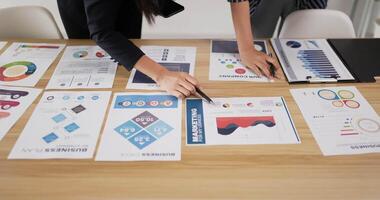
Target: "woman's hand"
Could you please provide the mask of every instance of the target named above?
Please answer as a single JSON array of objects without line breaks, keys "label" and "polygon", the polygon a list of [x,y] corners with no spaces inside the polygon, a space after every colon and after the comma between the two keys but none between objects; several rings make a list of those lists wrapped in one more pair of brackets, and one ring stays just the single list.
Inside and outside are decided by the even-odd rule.
[{"label": "woman's hand", "polygon": [[246,50],[240,50],[240,56],[243,63],[257,75],[260,76],[264,76],[271,80],[278,77],[272,75],[270,68],[270,64],[272,64],[273,65],[275,69],[275,74],[279,74],[277,73],[276,73],[279,69],[280,68],[278,64],[276,63],[275,59],[262,52],[258,51],[254,48],[253,47]]},{"label": "woman's hand", "polygon": [[198,86],[198,82],[195,78],[188,74],[183,72],[174,72],[167,70],[162,70],[156,81],[160,88],[179,98],[184,98],[196,93],[195,87]]},{"label": "woman's hand", "polygon": [[196,93],[195,90],[195,86],[199,87],[199,83],[195,78],[188,74],[183,72],[171,72],[161,65],[148,57],[144,55],[139,60],[134,67],[141,72],[145,74],[154,80],[160,87],[162,89],[179,98],[184,98]]}]

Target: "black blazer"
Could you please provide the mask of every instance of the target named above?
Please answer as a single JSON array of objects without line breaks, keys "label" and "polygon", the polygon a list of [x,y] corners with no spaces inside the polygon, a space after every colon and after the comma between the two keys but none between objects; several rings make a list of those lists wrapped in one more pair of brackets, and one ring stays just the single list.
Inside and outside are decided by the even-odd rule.
[{"label": "black blazer", "polygon": [[94,39],[98,45],[110,54],[110,56],[123,65],[130,71],[136,63],[144,54],[137,46],[132,43],[129,39],[141,37],[142,15],[134,0],[57,0],[60,13],[62,20],[69,38],[72,39]]}]

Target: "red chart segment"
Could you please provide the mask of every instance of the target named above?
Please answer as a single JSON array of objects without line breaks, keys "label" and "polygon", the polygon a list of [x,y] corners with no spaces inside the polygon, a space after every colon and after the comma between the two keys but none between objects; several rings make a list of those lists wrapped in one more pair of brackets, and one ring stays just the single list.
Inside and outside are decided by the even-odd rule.
[{"label": "red chart segment", "polygon": [[256,126],[260,124],[262,124],[268,127],[272,127],[276,125],[275,121],[273,116],[257,116],[253,117],[218,117],[216,118],[218,133],[222,135],[229,135],[233,133],[234,131],[240,127],[242,128],[246,128],[252,126]]}]

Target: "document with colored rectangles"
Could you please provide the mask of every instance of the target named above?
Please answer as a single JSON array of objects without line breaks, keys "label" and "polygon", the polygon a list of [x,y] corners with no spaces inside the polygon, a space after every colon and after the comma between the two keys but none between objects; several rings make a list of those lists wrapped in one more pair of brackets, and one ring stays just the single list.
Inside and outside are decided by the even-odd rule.
[{"label": "document with colored rectangles", "polygon": [[336,155],[359,154],[380,152],[380,119],[377,113],[355,87],[331,87],[327,88],[318,88],[292,89],[291,92],[297,103],[313,135],[318,143],[323,155]]},{"label": "document with colored rectangles", "polygon": [[[236,41],[228,40],[213,40],[211,44],[210,61],[209,78],[210,80],[225,81],[241,81],[262,82],[266,82],[270,81],[267,78],[256,75],[253,71],[248,68],[243,64],[239,54],[238,46]],[[259,51],[268,55],[269,51],[265,40],[256,40],[252,45]]]},{"label": "document with colored rectangles", "polygon": [[41,91],[40,89],[26,88],[18,87],[14,87],[0,86],[0,141],[5,135],[18,120],[26,110],[34,101],[40,93]]},{"label": "document with colored rectangles", "polygon": [[186,99],[186,122],[187,144],[190,145],[232,145],[255,144],[295,144],[300,143],[300,139],[286,105],[284,98],[280,97],[258,97],[254,98],[213,98],[214,104],[209,104],[199,99]]},{"label": "document with colored rectangles", "polygon": [[35,110],[18,139],[9,156],[10,159],[89,159],[93,157],[97,140],[101,129],[108,104],[110,98],[111,92],[101,92],[97,91],[85,92],[45,92]]},{"label": "document with colored rectangles", "polygon": [[64,44],[56,44],[34,43],[14,43],[8,47],[4,53],[0,55],[0,85],[25,86],[34,87],[65,46]]},{"label": "document with colored rectangles", "polygon": [[173,161],[181,159],[181,113],[182,107],[181,100],[173,96],[162,93],[154,93],[150,94],[144,93],[116,93],[114,97],[106,124],[98,150],[96,157],[96,161]]},{"label": "document with colored rectangles", "polygon": [[[187,73],[194,76],[194,72],[196,59],[196,47],[185,47],[163,46],[142,46],[141,49],[145,54],[158,63],[170,71]],[[129,89],[159,90],[159,88],[155,82],[149,77],[139,71],[133,68],[126,88]]]},{"label": "document with colored rectangles", "polygon": [[307,40],[285,39],[272,39],[272,43],[287,78],[290,83],[297,82],[311,82],[315,80],[321,81],[330,79],[338,81],[353,81],[355,79],[328,43],[326,39],[311,39]]}]

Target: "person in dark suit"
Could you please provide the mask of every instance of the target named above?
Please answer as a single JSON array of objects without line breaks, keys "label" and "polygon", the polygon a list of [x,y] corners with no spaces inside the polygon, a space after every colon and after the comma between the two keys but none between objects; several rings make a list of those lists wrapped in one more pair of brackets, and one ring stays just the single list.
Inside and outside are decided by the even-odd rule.
[{"label": "person in dark suit", "polygon": [[[136,46],[128,39],[141,38],[142,14],[147,18],[148,22],[153,23],[156,16],[161,14],[170,0],[57,0],[58,5],[61,17],[67,33],[70,39],[86,39],[91,38],[112,57],[118,62],[129,70],[135,68],[150,77],[163,89],[180,98],[195,94],[195,87],[199,85],[198,81],[190,75],[182,72],[172,72],[151,59],[147,56]],[[254,50],[253,45],[249,48],[240,48],[245,43],[253,44],[253,39],[250,31],[249,12],[243,12],[249,10],[245,4],[237,3],[230,3],[234,5],[232,9],[240,52],[245,59],[250,56],[254,57],[245,60],[250,61],[245,64],[257,73],[270,77],[268,62],[274,63],[274,59],[259,52]]]}]

